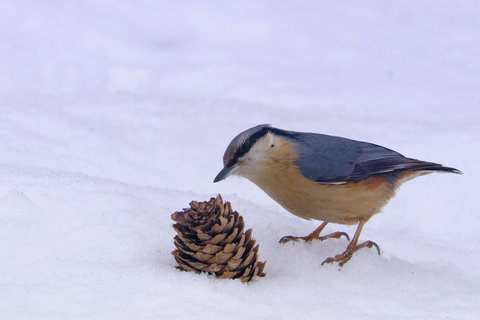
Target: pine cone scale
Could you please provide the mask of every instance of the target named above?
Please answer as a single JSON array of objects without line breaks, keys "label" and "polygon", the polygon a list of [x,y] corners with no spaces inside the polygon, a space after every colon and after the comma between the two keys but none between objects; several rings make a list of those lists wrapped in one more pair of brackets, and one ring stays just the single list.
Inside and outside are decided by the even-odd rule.
[{"label": "pine cone scale", "polygon": [[252,250],[250,251],[249,251],[247,255],[243,260],[244,261],[240,264],[239,268],[243,268],[250,264],[252,261],[255,254],[256,253]]},{"label": "pine cone scale", "polygon": [[236,253],[232,258],[232,259],[239,260],[240,260],[244,253],[246,249],[245,247],[242,247],[238,248],[238,249]]},{"label": "pine cone scale", "polygon": [[235,259],[233,258],[228,261],[227,266],[229,270],[234,270],[238,268],[242,262],[242,260],[240,259]]},{"label": "pine cone scale", "polygon": [[233,252],[234,252],[237,247],[237,243],[228,243],[230,244],[226,244],[223,250],[223,251],[228,253]]},{"label": "pine cone scale", "polygon": [[229,236],[225,238],[224,243],[232,243],[236,238],[239,232],[238,228],[234,228],[232,232]]},{"label": "pine cone scale", "polygon": [[233,255],[233,253],[230,253],[220,252],[218,253],[207,262],[211,263],[220,264],[224,265]]},{"label": "pine cone scale", "polygon": [[215,254],[222,250],[222,246],[210,244],[207,244],[206,246],[202,248],[200,245],[198,250],[200,250],[205,253],[211,254]]}]

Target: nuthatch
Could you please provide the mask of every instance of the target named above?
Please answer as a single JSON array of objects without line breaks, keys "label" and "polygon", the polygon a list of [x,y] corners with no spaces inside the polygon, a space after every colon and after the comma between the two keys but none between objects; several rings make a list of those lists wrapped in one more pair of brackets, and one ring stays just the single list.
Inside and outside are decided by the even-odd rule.
[{"label": "nuthatch", "polygon": [[340,266],[348,262],[356,251],[362,248],[375,246],[380,255],[378,245],[369,240],[358,245],[358,239],[364,225],[371,217],[382,209],[401,184],[418,176],[437,171],[461,174],[461,171],[435,163],[422,161],[405,157],[399,153],[378,145],[323,134],[307,133],[282,130],[266,125],[258,125],[241,133],[234,138],[226,149],[223,159],[224,167],[213,181],[218,182],[233,174],[245,177],[257,185],[289,212],[305,219],[316,219],[324,222],[310,234],[304,237],[287,236],[280,239],[281,243],[302,239],[308,242],[317,239],[340,238],[343,234],[349,240],[347,233],[337,232],[323,236],[319,236],[327,223],[358,224],[354,237],[343,253],[326,259],[323,263],[338,262]]}]

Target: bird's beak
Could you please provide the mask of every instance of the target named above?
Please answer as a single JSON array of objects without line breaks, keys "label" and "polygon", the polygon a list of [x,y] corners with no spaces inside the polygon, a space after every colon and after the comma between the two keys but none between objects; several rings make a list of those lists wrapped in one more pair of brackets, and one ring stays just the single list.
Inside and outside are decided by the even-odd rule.
[{"label": "bird's beak", "polygon": [[233,164],[235,165],[224,167],[217,175],[214,180],[214,183],[218,182],[225,179],[226,178],[232,174],[237,170],[239,166],[238,164]]}]

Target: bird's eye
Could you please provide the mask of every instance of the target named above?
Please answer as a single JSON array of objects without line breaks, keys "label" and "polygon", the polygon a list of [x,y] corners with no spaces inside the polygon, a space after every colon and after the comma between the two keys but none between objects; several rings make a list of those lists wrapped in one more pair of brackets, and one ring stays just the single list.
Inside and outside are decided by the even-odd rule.
[{"label": "bird's eye", "polygon": [[270,147],[274,147],[274,144],[271,144]]}]

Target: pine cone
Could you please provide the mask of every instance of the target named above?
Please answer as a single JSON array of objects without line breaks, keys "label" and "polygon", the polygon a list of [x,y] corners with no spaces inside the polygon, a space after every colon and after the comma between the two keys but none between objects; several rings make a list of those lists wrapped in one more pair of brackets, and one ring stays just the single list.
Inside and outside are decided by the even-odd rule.
[{"label": "pine cone", "polygon": [[256,276],[265,276],[264,270],[265,262],[258,262],[258,251],[259,245],[255,246],[255,240],[251,238],[252,232],[251,228],[244,232],[244,220],[237,212],[233,211],[229,202],[224,203],[222,198],[219,194],[216,198],[212,198],[207,202],[200,202],[194,201],[190,202],[190,208],[172,214],[171,218],[176,222],[173,226],[177,233],[173,241],[177,249],[172,252],[178,264],[177,268],[184,271],[207,272],[215,275],[219,278],[226,278],[241,279],[243,283],[250,281]]}]

